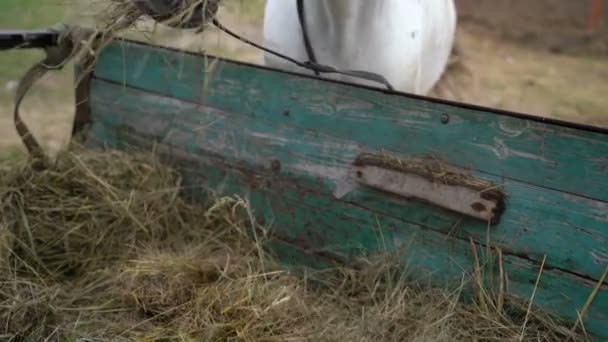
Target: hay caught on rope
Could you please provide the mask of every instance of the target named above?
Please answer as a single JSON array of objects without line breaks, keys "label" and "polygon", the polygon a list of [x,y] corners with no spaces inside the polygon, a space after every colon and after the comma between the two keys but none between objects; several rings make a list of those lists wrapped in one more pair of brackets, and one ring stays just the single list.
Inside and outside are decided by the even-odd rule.
[{"label": "hay caught on rope", "polygon": [[79,61],[83,67],[83,74],[90,71],[94,64],[100,51],[116,38],[134,31],[143,34],[150,33],[138,27],[138,23],[149,19],[154,21],[154,31],[157,23],[168,27],[184,29],[190,29],[200,32],[204,31],[218,12],[221,0],[155,0],[151,1],[145,0],[106,0],[106,5],[97,11],[94,17],[95,27],[91,28],[71,27],[63,33],[73,46],[72,57]]},{"label": "hay caught on rope", "polygon": [[208,25],[218,12],[219,8],[220,0],[181,0],[177,1],[173,0],[108,0],[108,6],[104,9],[100,11],[96,19],[99,24],[97,30],[107,33],[116,33],[122,30],[134,27],[137,21],[142,19],[142,16],[146,16],[161,24],[176,28],[202,30]]},{"label": "hay caught on rope", "polygon": [[27,124],[22,120],[19,110],[20,104],[30,88],[50,70],[57,70],[62,68],[70,61],[75,59],[79,65],[80,71],[75,83],[80,83],[93,69],[100,51],[114,40],[122,31],[136,27],[136,23],[145,16],[168,26],[187,29],[196,28],[200,32],[217,14],[220,0],[108,0],[109,4],[94,21],[99,25],[94,28],[60,25],[54,29],[60,34],[57,44],[45,48],[46,57],[29,69],[19,82],[15,96],[14,119],[16,129],[24,145],[32,157],[37,160],[37,167],[41,169],[47,167],[49,161],[43,150],[41,145],[32,134]]},{"label": "hay caught on rope", "polygon": [[[354,269],[344,267],[309,273],[304,278],[281,269],[263,250],[264,233],[260,240],[250,239],[252,229],[264,232],[263,227],[257,226],[247,202],[235,197],[216,198],[210,195],[207,202],[199,206],[184,202],[179,195],[180,177],[151,156],[76,150],[58,154],[56,164],[42,172],[33,170],[28,162],[5,162],[0,168],[0,339],[62,341],[71,340],[122,341],[144,340],[151,341],[287,341],[483,341],[512,340],[519,337],[526,312],[525,306],[505,301],[504,309],[496,310],[460,303],[459,294],[408,283],[400,274],[403,266],[389,259],[364,260]],[[576,340],[573,335],[550,320],[531,312],[523,339],[527,341],[559,341]]]}]

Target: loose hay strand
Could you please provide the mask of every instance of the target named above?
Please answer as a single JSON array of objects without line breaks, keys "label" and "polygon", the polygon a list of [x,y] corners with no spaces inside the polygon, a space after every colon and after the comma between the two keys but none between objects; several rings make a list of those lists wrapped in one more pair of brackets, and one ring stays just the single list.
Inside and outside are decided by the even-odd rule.
[{"label": "loose hay strand", "polygon": [[537,292],[540,281],[544,268],[547,257],[548,256],[544,255],[536,281],[533,290],[526,314],[524,322],[522,326],[522,328],[520,336],[519,341],[523,341],[525,335],[525,331],[527,324],[529,320],[530,314],[536,293]]},{"label": "loose hay strand", "polygon": [[[0,335],[15,340],[122,340],[287,341],[427,341],[509,340],[520,333],[521,322],[500,311],[500,306],[465,305],[460,299],[462,288],[449,291],[411,282],[402,274],[403,264],[393,256],[380,256],[361,260],[355,268],[342,266],[324,270],[305,269],[304,277],[279,267],[265,249],[268,227],[259,227],[249,202],[237,196],[221,197],[207,192],[201,205],[186,202],[179,194],[182,182],[178,174],[149,155],[94,151],[76,149],[58,154],[55,165],[42,172],[33,171],[26,161],[0,165],[0,232],[3,237],[0,283]],[[564,340],[572,336],[532,311],[526,321],[525,339],[545,341]],[[503,310],[512,312],[516,307],[505,301]],[[29,234],[24,227],[24,219],[29,223]]]},{"label": "loose hay strand", "polygon": [[589,308],[595,300],[596,297],[608,277],[608,265],[607,265],[602,275],[594,287],[594,288],[589,296],[580,312],[577,314],[578,318],[575,322],[574,327],[573,325],[572,331],[576,330],[579,324],[583,325],[583,320],[586,315]]}]

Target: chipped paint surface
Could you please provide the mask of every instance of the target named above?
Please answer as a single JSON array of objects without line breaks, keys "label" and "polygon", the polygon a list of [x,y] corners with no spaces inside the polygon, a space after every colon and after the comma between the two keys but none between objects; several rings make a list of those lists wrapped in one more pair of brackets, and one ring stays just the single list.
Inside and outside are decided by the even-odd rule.
[{"label": "chipped paint surface", "polygon": [[[321,181],[335,200],[356,201],[382,215],[391,215],[418,224],[428,225],[449,231],[457,218],[431,211],[433,207],[416,207],[410,202],[394,201],[396,206],[388,207],[385,199],[378,195],[371,203],[367,192],[364,198],[359,197],[362,191],[348,174],[352,162],[363,150],[370,151],[370,147],[354,141],[336,137],[331,130],[314,131],[287,124],[292,118],[281,115],[273,122],[266,122],[250,116],[237,113],[232,106],[229,111],[220,109],[218,104],[212,106],[186,102],[121,88],[118,95],[108,94],[106,101],[114,106],[113,110],[128,120],[132,130],[144,133],[156,129],[153,117],[158,117],[161,124],[168,125],[167,117],[171,118],[167,132],[160,130],[154,133],[160,135],[158,140],[186,147],[193,153],[210,153],[223,156],[235,163],[253,165],[267,172],[272,171],[272,163],[276,160],[282,163],[279,176],[306,177]],[[505,214],[506,223],[496,227],[493,238],[502,248],[537,259],[541,257],[544,249],[550,250],[550,263],[556,267],[576,269],[579,274],[594,275],[600,266],[592,262],[589,254],[584,255],[576,252],[585,249],[599,253],[608,252],[606,245],[597,239],[578,241],[580,227],[602,236],[606,235],[602,216],[587,216],[584,208],[593,208],[599,202],[576,196],[569,198],[555,197],[555,193],[542,187],[531,187],[509,180],[494,179],[488,175],[481,175],[487,180],[492,180],[504,188],[508,196],[509,209]],[[483,239],[484,227],[477,228],[469,223],[463,231]],[[145,116],[136,114],[147,101]],[[119,103],[114,100],[120,97],[126,100]],[[552,234],[551,230],[558,230],[560,234]]]},{"label": "chipped paint surface", "polygon": [[[387,215],[450,234],[451,229],[460,218],[444,211],[442,207],[417,204],[411,201],[391,197],[367,190],[358,185],[349,174],[354,160],[364,151],[374,151],[368,144],[335,136],[332,129],[311,130],[300,127],[299,122],[291,124],[293,118],[278,114],[273,122],[258,119],[262,112],[251,117],[246,109],[242,114],[230,103],[222,105],[223,97],[211,98],[216,103],[200,104],[174,100],[169,101],[164,97],[137,90],[107,86],[95,81],[92,87],[104,89],[94,101],[100,108],[111,108],[114,114],[103,117],[120,117],[123,123],[132,127],[129,131],[155,135],[155,140],[183,148],[192,154],[220,156],[233,164],[254,168],[253,173],[272,174],[274,178],[286,177],[301,182],[305,179],[314,182],[314,191],[325,191],[331,199],[356,203],[380,215]],[[600,237],[606,237],[605,215],[589,215],[606,204],[576,195],[567,196],[555,190],[496,177],[471,170],[479,178],[496,184],[507,196],[508,209],[504,214],[504,222],[494,227],[491,240],[506,251],[538,261],[547,252],[549,257],[549,266],[573,270],[579,275],[594,276],[602,266],[595,263],[591,255],[582,251],[592,251],[597,254],[608,253],[608,245],[598,238],[582,238],[580,227]],[[461,230],[461,235],[469,234],[483,241],[486,233],[486,225],[468,221]],[[452,165],[442,165],[446,171],[459,169]],[[139,114],[143,106],[147,108],[144,115]],[[358,121],[347,121],[352,125],[359,125]],[[407,160],[407,154],[395,154]],[[275,162],[280,163],[280,168],[272,167]],[[159,128],[163,126],[168,126],[167,131]],[[404,141],[406,148],[410,141]],[[202,122],[207,128],[201,128]]]},{"label": "chipped paint surface", "polygon": [[493,145],[485,145],[481,144],[473,143],[471,145],[493,152],[500,160],[504,160],[511,157],[522,158],[534,160],[549,164],[553,166],[557,165],[556,161],[547,159],[543,156],[539,155],[529,152],[520,151],[509,148],[503,139],[496,137],[495,136]]},{"label": "chipped paint surface", "polygon": [[501,118],[498,120],[498,124],[500,131],[505,135],[514,138],[523,135],[531,126],[529,121],[514,120],[509,118]]},{"label": "chipped paint surface", "polygon": [[286,138],[267,133],[257,132],[251,132],[250,134],[252,137],[260,139],[277,146],[285,146],[290,141]]},{"label": "chipped paint surface", "polygon": [[[563,193],[559,196],[567,201],[574,202],[581,205],[585,210],[584,215],[591,217],[599,222],[606,223],[608,227],[608,202],[597,201],[572,194],[567,193]],[[608,238],[608,229],[604,233]]]},{"label": "chipped paint surface", "polygon": [[[427,99],[416,99],[354,87],[300,78],[294,75],[281,75],[278,79],[272,71],[234,64],[224,63],[217,69],[208,91],[208,98],[218,99],[215,105],[229,111],[245,111],[249,114],[254,112],[258,120],[272,122],[283,119],[297,127],[321,134],[329,133],[335,139],[350,140],[355,135],[357,143],[370,150],[385,149],[404,154],[437,153],[449,159],[451,164],[461,167],[470,167],[478,171],[531,184],[541,184],[550,188],[608,202],[608,180],[602,167],[590,167],[587,161],[606,156],[603,150],[608,149],[607,136],[594,132],[587,132],[519,118],[491,115],[481,110],[475,110],[435,103]],[[157,66],[163,70],[136,78],[123,70],[132,70],[140,65],[139,60],[124,60],[125,46],[111,46],[96,72],[98,77],[121,82],[127,76],[142,89],[157,93],[165,93],[184,101],[199,103],[204,100],[200,95],[204,76],[200,71],[204,63],[196,56],[185,54],[178,56],[183,60],[184,78],[178,79],[164,61],[168,57],[156,55],[139,46],[129,46],[130,51],[150,56],[145,68],[151,69]],[[443,113],[450,116],[448,124],[440,124]],[[280,117],[287,108],[291,113],[286,119]],[[275,87],[276,82],[281,82],[282,87]],[[247,78],[241,76],[246,68]],[[344,125],[344,119],[353,124]],[[257,89],[253,96],[250,89]],[[587,176],[580,180],[581,173]],[[112,67],[124,64],[121,68]]]},{"label": "chipped paint surface", "polygon": [[[608,179],[606,175],[608,148],[607,135],[458,106],[314,80],[223,61],[217,78],[203,79],[201,58],[180,54],[180,63],[168,66],[165,57],[174,53],[138,45],[128,48],[114,44],[101,58],[90,91],[94,124],[90,136],[98,145],[148,147],[160,142],[166,154],[174,158],[188,185],[206,185],[228,194],[245,194],[261,217],[275,226],[294,259],[298,249],[315,262],[350,259],[363,249],[374,251],[382,247],[377,239],[380,228],[390,250],[409,250],[408,259],[416,272],[430,273],[435,281],[458,280],[472,266],[469,237],[482,249],[486,240],[503,251],[513,293],[525,297],[530,296],[542,256],[547,255],[547,268],[536,303],[547,308],[557,308],[566,317],[573,319],[608,262]],[[463,214],[477,194],[419,181],[423,187],[406,188],[403,194],[427,198],[427,202],[407,200],[396,191],[395,183],[374,182],[383,177],[368,179],[367,185],[355,182],[353,162],[363,153],[388,153],[406,159],[424,155],[444,159],[450,168],[467,170],[476,179],[494,183],[506,196],[506,209],[487,237],[487,224]],[[608,292],[602,292],[588,314],[586,328],[608,335]],[[394,192],[389,193],[366,186],[376,184]],[[148,59],[139,65],[143,53]]]}]

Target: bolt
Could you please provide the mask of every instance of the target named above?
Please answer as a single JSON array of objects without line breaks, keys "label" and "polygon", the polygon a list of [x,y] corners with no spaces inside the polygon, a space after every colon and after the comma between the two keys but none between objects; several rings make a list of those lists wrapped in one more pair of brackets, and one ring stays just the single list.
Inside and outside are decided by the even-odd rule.
[{"label": "bolt", "polygon": [[280,172],[281,169],[281,165],[279,160],[273,160],[271,164],[271,168],[272,172],[276,174]]},{"label": "bolt", "polygon": [[481,203],[477,202],[474,202],[471,206],[472,209],[479,213],[487,211],[487,210],[486,206]]},{"label": "bolt", "polygon": [[449,123],[450,119],[448,114],[442,114],[441,117],[441,122],[442,124],[446,124]]}]

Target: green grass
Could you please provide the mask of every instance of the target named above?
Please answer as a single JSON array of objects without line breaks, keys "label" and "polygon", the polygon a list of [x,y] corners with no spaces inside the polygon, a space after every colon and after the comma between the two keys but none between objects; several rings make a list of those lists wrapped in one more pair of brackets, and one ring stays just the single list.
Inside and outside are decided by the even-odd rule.
[{"label": "green grass", "polygon": [[40,28],[56,24],[65,17],[65,10],[72,0],[2,0],[0,3],[0,21],[5,28],[30,29]]},{"label": "green grass", "polygon": [[[0,30],[20,30],[43,29],[51,27],[63,22],[68,22],[66,9],[79,0],[0,0]],[[10,115],[14,93],[14,91],[5,88],[9,81],[19,81],[26,71],[36,63],[42,60],[46,56],[42,50],[14,50],[12,51],[0,51],[0,115]],[[32,98],[43,99],[44,103],[54,104],[71,101],[71,71],[69,67],[62,71],[60,77],[56,77],[42,85],[36,84],[26,96],[24,103],[26,107]],[[7,146],[0,146],[0,161],[17,160],[27,155],[24,150],[9,142]],[[1,127],[0,134],[4,134],[13,127]],[[16,140],[13,144],[19,144]]]},{"label": "green grass", "polygon": [[[66,7],[70,2],[76,0],[2,0],[0,3],[0,29],[13,29],[22,30],[47,28],[63,21],[66,16]],[[30,67],[44,57],[44,53],[39,50],[22,50],[18,51],[0,51],[0,88],[3,88],[6,83],[12,80],[18,80],[27,70]],[[0,103],[6,103],[13,95],[3,90],[0,94]]]},{"label": "green grass", "polygon": [[25,157],[26,155],[24,151],[20,148],[16,146],[10,146],[4,148],[0,150],[0,162],[11,161],[13,161],[21,159]]}]

